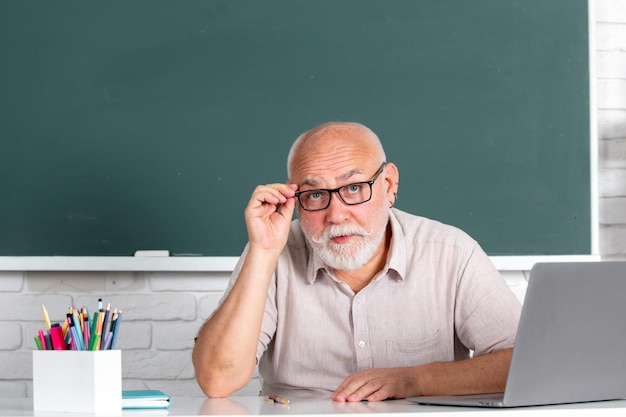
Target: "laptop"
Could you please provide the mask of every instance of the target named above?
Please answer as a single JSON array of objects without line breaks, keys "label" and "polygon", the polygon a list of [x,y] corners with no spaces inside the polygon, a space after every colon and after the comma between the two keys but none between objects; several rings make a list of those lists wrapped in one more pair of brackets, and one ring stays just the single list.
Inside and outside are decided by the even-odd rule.
[{"label": "laptop", "polygon": [[515,407],[611,400],[626,398],[626,262],[584,262],[580,263],[538,263],[531,270],[505,390],[503,393],[447,396],[413,397],[407,400],[422,404],[486,407]]}]

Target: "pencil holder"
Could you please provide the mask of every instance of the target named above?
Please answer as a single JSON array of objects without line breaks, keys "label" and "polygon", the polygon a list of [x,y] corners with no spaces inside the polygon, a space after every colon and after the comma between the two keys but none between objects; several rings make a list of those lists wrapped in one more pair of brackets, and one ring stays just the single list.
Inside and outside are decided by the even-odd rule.
[{"label": "pencil holder", "polygon": [[87,351],[56,350],[33,351],[33,405],[34,411],[51,412],[73,412],[99,414],[114,413],[121,413],[122,389],[121,364],[121,350]]}]

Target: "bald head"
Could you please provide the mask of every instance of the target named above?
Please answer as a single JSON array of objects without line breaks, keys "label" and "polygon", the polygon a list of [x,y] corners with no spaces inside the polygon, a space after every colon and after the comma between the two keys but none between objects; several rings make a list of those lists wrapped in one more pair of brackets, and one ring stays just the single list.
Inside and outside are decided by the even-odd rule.
[{"label": "bald head", "polygon": [[343,152],[352,152],[374,160],[378,163],[386,160],[385,152],[377,135],[370,129],[362,124],[350,122],[330,122],[315,127],[299,136],[293,144],[288,155],[287,165],[288,175],[291,180],[294,171],[301,162],[308,157],[327,157],[331,159]]}]

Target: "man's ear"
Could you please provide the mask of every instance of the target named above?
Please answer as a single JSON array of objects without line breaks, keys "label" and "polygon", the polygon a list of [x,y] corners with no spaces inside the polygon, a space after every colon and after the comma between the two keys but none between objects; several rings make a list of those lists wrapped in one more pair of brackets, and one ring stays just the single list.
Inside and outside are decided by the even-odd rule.
[{"label": "man's ear", "polygon": [[397,167],[393,162],[388,162],[385,166],[385,184],[387,197],[390,203],[390,207],[393,207],[397,198],[397,196],[399,185],[399,172]]}]

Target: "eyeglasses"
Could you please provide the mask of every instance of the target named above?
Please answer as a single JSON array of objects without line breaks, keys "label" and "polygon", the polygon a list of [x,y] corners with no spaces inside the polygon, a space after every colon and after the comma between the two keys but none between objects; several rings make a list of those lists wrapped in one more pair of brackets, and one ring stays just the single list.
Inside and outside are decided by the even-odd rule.
[{"label": "eyeglasses", "polygon": [[370,200],[372,196],[372,186],[383,171],[386,162],[383,162],[373,178],[369,181],[359,182],[350,184],[334,189],[320,189],[301,191],[295,193],[302,208],[307,211],[318,211],[326,209],[330,204],[332,194],[337,193],[343,203],[347,205],[356,205],[364,203]]}]

